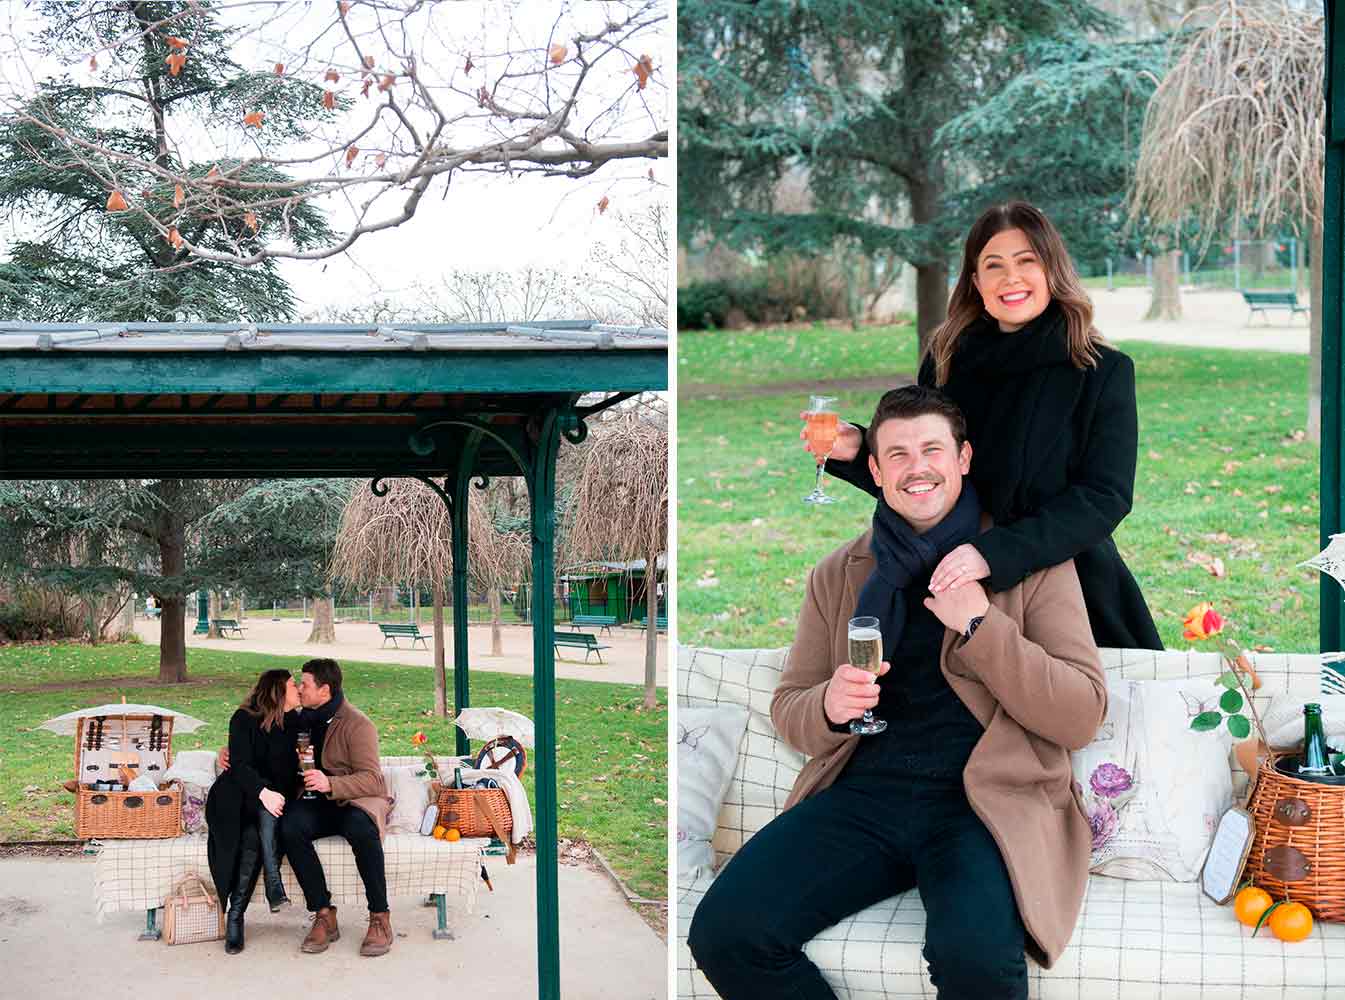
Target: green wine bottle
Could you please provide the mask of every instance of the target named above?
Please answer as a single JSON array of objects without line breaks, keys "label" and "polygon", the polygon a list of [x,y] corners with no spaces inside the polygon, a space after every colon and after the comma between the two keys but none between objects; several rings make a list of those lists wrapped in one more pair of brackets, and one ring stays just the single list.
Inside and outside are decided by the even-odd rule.
[{"label": "green wine bottle", "polygon": [[1304,705],[1304,718],[1305,732],[1303,753],[1299,767],[1299,774],[1319,776],[1331,774],[1329,753],[1325,737],[1320,704],[1310,703]]},{"label": "green wine bottle", "polygon": [[[454,772],[454,778],[453,787],[456,789],[463,789],[462,771],[461,767],[455,767]],[[1320,727],[1320,719],[1319,721],[1319,729]]]}]

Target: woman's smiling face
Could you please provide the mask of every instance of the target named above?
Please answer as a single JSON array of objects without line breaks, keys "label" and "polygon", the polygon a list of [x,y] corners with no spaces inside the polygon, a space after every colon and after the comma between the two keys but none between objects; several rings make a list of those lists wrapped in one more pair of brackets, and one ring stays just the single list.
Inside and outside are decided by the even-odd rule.
[{"label": "woman's smiling face", "polygon": [[985,309],[998,323],[1000,330],[1007,333],[1017,331],[1041,314],[1051,301],[1044,265],[1022,229],[1010,229],[998,233],[988,241],[979,253],[973,283],[982,297]]}]

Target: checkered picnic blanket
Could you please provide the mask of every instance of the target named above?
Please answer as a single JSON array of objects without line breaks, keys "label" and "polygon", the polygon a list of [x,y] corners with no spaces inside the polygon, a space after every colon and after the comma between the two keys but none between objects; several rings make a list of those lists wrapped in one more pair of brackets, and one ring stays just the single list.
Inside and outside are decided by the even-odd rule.
[{"label": "checkered picnic blanket", "polygon": [[[1147,882],[1090,876],[1083,909],[1072,940],[1053,969],[1044,970],[1029,961],[1030,997],[1036,1000],[1324,1000],[1345,997],[1345,923],[1317,924],[1309,940],[1287,945],[1264,933],[1253,939],[1220,907],[1202,895],[1198,883]],[[678,647],[678,705],[698,707],[735,703],[752,709],[732,782],[718,821],[714,845],[719,866],[778,813],[805,758],[779,740],[769,719],[769,705],[788,649],[725,651]],[[805,949],[842,1000],[902,1000],[936,997],[921,954],[926,916],[918,894],[910,891],[863,910],[818,935]],[[1110,679],[1167,679],[1218,676],[1223,664],[1215,653],[1105,649],[1102,660]],[[1275,692],[1288,691],[1308,699],[1320,692],[1324,655],[1255,654],[1252,658],[1264,685],[1253,697],[1262,712]],[[686,945],[691,918],[714,876],[709,875],[677,888],[677,995],[680,1000],[707,1000],[718,996],[693,962]],[[1235,801],[1245,798],[1247,778],[1230,755]]]},{"label": "checkered picnic blanket", "polygon": [[[205,835],[145,840],[111,840],[100,842],[94,877],[95,906],[99,917],[125,910],[144,910],[160,907],[179,877],[187,873],[198,873],[211,885]],[[487,838],[473,838],[451,843],[417,835],[389,835],[383,840],[388,897],[443,893],[459,900],[468,914],[474,908],[480,884],[480,869]],[[335,903],[363,904],[366,898],[351,848],[341,837],[330,837],[314,842]],[[303,894],[288,862],[282,862],[282,876],[289,897],[301,903]]]}]

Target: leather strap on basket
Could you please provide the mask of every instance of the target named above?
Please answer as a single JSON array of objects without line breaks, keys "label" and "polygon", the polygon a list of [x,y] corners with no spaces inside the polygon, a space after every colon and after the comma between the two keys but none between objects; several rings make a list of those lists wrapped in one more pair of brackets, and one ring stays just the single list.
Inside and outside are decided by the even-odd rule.
[{"label": "leather strap on basket", "polygon": [[480,796],[470,796],[478,813],[488,824],[494,830],[495,836],[505,844],[507,849],[506,858],[507,864],[514,865],[516,858],[516,848],[509,835],[503,828],[491,810],[487,809]]}]

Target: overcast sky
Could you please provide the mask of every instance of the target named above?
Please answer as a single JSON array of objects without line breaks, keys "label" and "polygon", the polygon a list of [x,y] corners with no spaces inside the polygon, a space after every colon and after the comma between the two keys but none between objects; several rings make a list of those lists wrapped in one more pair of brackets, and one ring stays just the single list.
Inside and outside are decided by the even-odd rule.
[{"label": "overcast sky", "polygon": [[[579,269],[595,242],[614,243],[619,236],[618,211],[638,213],[654,200],[669,202],[671,172],[667,159],[616,164],[585,180],[459,173],[449,186],[437,179],[412,220],[393,230],[363,236],[346,255],[315,262],[283,261],[282,271],[302,301],[301,312],[350,305],[407,290],[417,283],[434,284],[442,274],[456,269],[509,270],[530,265]],[[413,27],[419,36],[408,40],[426,79],[431,66],[451,99],[450,86],[476,85],[518,65],[504,53],[544,49],[550,41],[593,30],[608,18],[625,19],[621,4],[583,3],[562,6],[553,0],[480,1],[434,5]],[[330,4],[223,2],[224,17],[248,26],[233,55],[241,65],[268,67],[281,60],[295,73],[318,80],[322,67],[352,58],[348,43],[335,28]],[[33,33],[42,20],[19,4],[4,2],[8,53],[0,50],[0,82],[11,95],[31,87],[34,78],[68,71],[77,79],[94,78],[85,64],[67,65],[34,59]],[[667,20],[658,34],[646,33],[634,43],[641,51],[650,49],[660,73],[636,102],[632,101],[612,125],[615,138],[642,139],[667,122],[672,48]],[[631,87],[630,60],[616,52],[591,78],[595,105],[607,106]],[[203,122],[203,147],[191,155],[246,152],[236,148],[238,130]],[[352,210],[333,197],[322,203],[335,229],[346,227]],[[473,53],[478,67],[471,78],[462,77],[464,53]],[[400,196],[387,199],[376,217],[392,213]],[[601,215],[596,205],[606,195],[610,209]],[[364,15],[356,4],[351,13],[352,26]],[[357,106],[352,120],[368,106]],[[219,152],[204,151],[207,141]],[[652,165],[655,184],[646,176]]]}]

